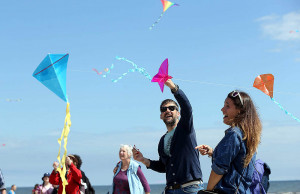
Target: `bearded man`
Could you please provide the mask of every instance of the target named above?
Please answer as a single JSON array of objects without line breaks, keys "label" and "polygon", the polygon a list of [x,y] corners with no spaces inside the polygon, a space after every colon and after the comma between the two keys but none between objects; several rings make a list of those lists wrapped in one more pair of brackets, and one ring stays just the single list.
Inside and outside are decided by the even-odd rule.
[{"label": "bearded man", "polygon": [[159,160],[152,160],[145,158],[139,150],[135,148],[133,150],[134,159],[143,163],[148,168],[161,173],[166,173],[166,179],[167,181],[164,193],[167,194],[177,194],[186,193],[197,194],[199,190],[203,190],[202,173],[199,158],[199,152],[194,148],[197,146],[196,135],[193,124],[192,108],[189,101],[183,91],[169,79],[169,80],[164,84],[170,88],[181,108],[180,113],[178,104],[173,100],[167,99],[162,102],[160,106],[160,117],[164,122],[168,131],[162,136],[158,145]]}]

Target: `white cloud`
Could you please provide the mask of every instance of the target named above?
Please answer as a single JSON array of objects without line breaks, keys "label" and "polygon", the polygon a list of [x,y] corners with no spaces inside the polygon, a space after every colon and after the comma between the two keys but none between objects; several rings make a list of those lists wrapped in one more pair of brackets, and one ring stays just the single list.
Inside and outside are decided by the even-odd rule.
[{"label": "white cloud", "polygon": [[268,50],[268,52],[274,53],[278,53],[282,51],[283,50],[279,48],[276,48]]},{"label": "white cloud", "polygon": [[[300,13],[299,11],[297,12],[291,12],[281,16],[275,15],[264,16],[260,18],[259,17],[256,21],[261,23],[261,25],[264,35],[272,38],[272,39],[285,41],[294,40],[300,40],[300,32],[294,32],[297,30],[299,30],[300,26]],[[290,33],[290,31],[293,31],[293,33]]]},{"label": "white cloud", "polygon": [[256,19],[256,21],[260,22],[264,21],[268,21],[276,19],[278,19],[279,16],[273,14],[273,15],[264,16],[260,18]]}]

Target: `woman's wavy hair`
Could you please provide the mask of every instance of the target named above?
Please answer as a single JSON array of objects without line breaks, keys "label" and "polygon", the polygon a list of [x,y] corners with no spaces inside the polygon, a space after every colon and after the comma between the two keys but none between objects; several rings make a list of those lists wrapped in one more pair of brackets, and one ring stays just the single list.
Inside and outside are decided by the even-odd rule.
[{"label": "woman's wavy hair", "polygon": [[[244,138],[243,136],[243,140],[246,140],[246,144],[247,150],[246,156],[244,160],[244,167],[247,167],[251,160],[254,154],[257,150],[261,137],[262,127],[260,119],[253,102],[248,94],[244,92],[240,91],[233,91],[229,93],[227,97],[233,100],[235,106],[240,112],[236,117],[234,120],[232,125],[240,127],[243,132]],[[237,93],[234,92],[237,92],[241,95],[232,95]]]}]

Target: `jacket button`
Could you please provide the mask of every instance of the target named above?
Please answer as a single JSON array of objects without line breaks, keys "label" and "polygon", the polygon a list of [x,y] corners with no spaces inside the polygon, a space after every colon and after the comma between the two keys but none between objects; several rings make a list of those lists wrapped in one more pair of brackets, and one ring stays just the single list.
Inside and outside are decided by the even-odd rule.
[{"label": "jacket button", "polygon": [[173,176],[175,176],[175,173],[172,173]]},{"label": "jacket button", "polygon": [[170,165],[173,166],[173,164]]},{"label": "jacket button", "polygon": [[177,182],[174,182],[174,184],[177,184]]}]

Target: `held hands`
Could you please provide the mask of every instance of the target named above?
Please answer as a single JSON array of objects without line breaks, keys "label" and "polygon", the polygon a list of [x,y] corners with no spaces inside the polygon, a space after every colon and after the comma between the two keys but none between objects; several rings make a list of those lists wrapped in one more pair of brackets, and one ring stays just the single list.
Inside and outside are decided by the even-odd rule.
[{"label": "held hands", "polygon": [[213,153],[213,150],[210,146],[206,145],[200,145],[194,148],[197,149],[198,149],[201,155],[207,155],[211,157]]}]

